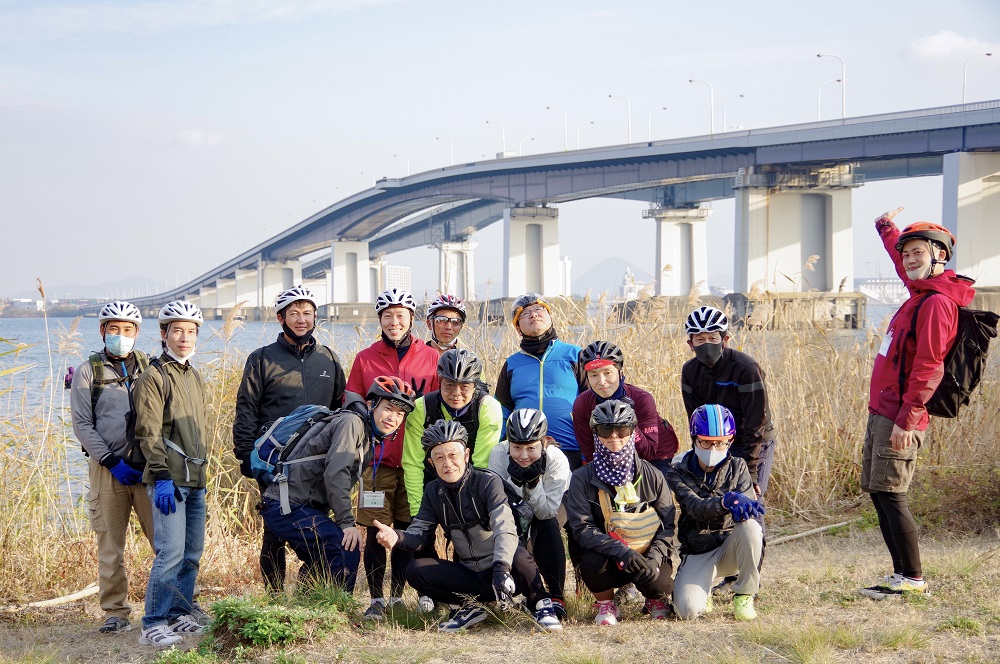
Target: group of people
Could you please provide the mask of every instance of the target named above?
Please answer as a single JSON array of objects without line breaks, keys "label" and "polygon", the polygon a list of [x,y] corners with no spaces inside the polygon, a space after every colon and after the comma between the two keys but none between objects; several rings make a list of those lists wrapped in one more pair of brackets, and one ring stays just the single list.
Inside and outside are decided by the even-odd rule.
[{"label": "group of people", "polygon": [[[263,533],[259,564],[266,588],[277,594],[284,590],[287,547],[301,559],[300,578],[331,581],[353,592],[362,560],[371,602],[364,616],[375,621],[400,604],[406,583],[417,591],[419,610],[448,609],[440,631],[465,629],[487,618],[483,603],[495,600],[505,608],[520,594],[538,625],[559,630],[565,612],[566,559],[595,599],[595,623],[616,625],[623,589],[641,594],[652,619],[693,619],[712,610],[713,588],[730,587],[735,618],[753,620],[765,544],[764,505],[776,442],[763,371],[753,358],[729,346],[729,323],[724,311],[706,305],[690,313],[684,325],[692,357],[681,367],[681,388],[692,445],[681,455],[675,429],[660,415],[650,393],[626,381],[622,349],[602,339],[582,348],[559,339],[549,302],[533,292],[514,300],[510,319],[520,337],[520,350],[504,361],[491,396],[479,357],[458,342],[468,314],[461,299],[441,294],[426,307],[427,343],[416,336],[417,304],[409,291],[389,288],[376,298],[379,339],[358,354],[346,376],[337,354],[314,338],[318,301],[301,285],[280,294],[274,306],[281,329],[276,341],[248,355],[237,397],[232,443],[242,474],[258,482]],[[153,360],[133,347],[142,318],[136,306],[116,300],[98,315],[104,348],[78,367],[72,378],[73,427],[90,459],[90,518],[98,537],[102,633],[130,630],[123,551],[132,510],[155,551],[139,643],[164,647],[203,630],[208,618],[195,601],[197,571],[204,543],[207,440],[204,383],[191,363],[203,315],[185,300],[167,303],[158,314],[163,353]],[[944,268],[953,247],[933,224],[908,228],[900,235],[887,212],[876,224],[910,292],[945,292],[920,312],[935,333],[908,335],[894,319],[875,365],[861,488],[871,493],[895,571],[862,593],[878,598],[924,587],[905,493],[927,418],[921,410],[954,330],[955,306],[971,299],[970,285]],[[253,460],[258,441],[301,405],[325,406],[274,477],[255,474]],[[905,381],[894,366],[903,344],[907,346]]]}]

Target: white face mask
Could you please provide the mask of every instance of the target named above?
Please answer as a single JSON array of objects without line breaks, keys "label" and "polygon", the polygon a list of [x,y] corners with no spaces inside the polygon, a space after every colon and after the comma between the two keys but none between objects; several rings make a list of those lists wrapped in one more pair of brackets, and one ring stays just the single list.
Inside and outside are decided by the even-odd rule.
[{"label": "white face mask", "polygon": [[135,343],[135,338],[119,335],[107,334],[105,338],[105,343],[108,353],[117,357],[125,357],[133,350]]},{"label": "white face mask", "polygon": [[707,467],[713,467],[718,465],[725,459],[728,454],[728,450],[719,451],[712,449],[708,450],[695,447],[695,452],[699,460]]}]

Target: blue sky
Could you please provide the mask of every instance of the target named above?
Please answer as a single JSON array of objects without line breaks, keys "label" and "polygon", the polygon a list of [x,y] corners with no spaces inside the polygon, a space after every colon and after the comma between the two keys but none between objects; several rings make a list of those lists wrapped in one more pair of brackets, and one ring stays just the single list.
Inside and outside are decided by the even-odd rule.
[{"label": "blue sky", "polygon": [[[584,147],[626,142],[625,102],[608,99],[608,93],[630,97],[634,137],[645,138],[651,112],[654,140],[706,133],[709,111],[706,87],[687,83],[690,78],[710,80],[715,88],[717,128],[728,97],[728,125],[752,128],[815,120],[818,87],[840,76],[840,64],[815,53],[833,53],[846,59],[848,116],[954,104],[961,100],[963,63],[974,54],[997,50],[995,57],[976,57],[969,65],[968,100],[1000,99],[1000,6],[995,2],[684,3],[680,2],[502,2],[369,0],[50,2],[0,1],[0,214],[7,249],[0,264],[0,294],[30,288],[37,276],[51,284],[96,284],[134,275],[170,285],[201,273],[380,177],[405,175],[407,157],[413,173],[449,163],[448,137],[460,162],[499,152],[500,131],[485,120],[504,122],[508,149],[532,153],[562,150],[562,116],[545,106],[566,108],[572,145],[581,122]],[[653,225],[641,219],[641,204],[597,200],[561,206],[561,247],[579,275],[610,254],[652,269],[653,255],[635,255],[628,247],[652,245]],[[905,220],[940,219],[940,180],[867,185],[854,194],[857,276],[891,272],[870,232],[869,220],[884,210],[906,205]],[[732,203],[716,202],[709,231],[721,239],[710,256],[711,275],[732,273]],[[434,290],[437,252],[417,248],[389,259],[413,267],[415,290]],[[477,281],[502,278],[499,258],[480,250],[476,260]],[[824,87],[822,117],[840,116],[839,86]],[[474,237],[485,247],[501,242],[498,225]],[[622,236],[618,244],[605,238],[612,226]]]}]

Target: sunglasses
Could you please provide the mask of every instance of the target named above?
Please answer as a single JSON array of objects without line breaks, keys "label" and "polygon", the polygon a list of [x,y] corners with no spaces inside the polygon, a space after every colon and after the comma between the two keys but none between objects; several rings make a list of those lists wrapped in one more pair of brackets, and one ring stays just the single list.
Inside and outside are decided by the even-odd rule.
[{"label": "sunglasses", "polygon": [[463,323],[462,319],[457,317],[451,317],[440,315],[438,316],[434,316],[432,320],[437,323],[450,323],[453,325],[462,325]]},{"label": "sunglasses", "polygon": [[611,438],[613,434],[620,439],[628,438],[632,433],[633,429],[631,427],[622,425],[597,425],[595,428],[597,436],[601,438]]}]

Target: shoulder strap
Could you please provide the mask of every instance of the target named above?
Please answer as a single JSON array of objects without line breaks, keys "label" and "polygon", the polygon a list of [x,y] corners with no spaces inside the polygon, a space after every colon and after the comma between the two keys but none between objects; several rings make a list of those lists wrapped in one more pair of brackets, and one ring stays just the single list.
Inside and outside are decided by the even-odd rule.
[{"label": "shoulder strap", "polygon": [[[171,382],[161,359],[160,355],[150,361],[149,366],[154,366],[159,371],[163,383],[164,395],[164,410],[168,411],[172,400],[172,391]],[[168,438],[172,438],[174,433],[174,418],[171,416],[170,431]]]},{"label": "shoulder strap", "polygon": [[94,353],[87,359],[92,369],[91,388],[91,398],[92,420],[96,422],[96,405],[104,386],[104,374],[103,359],[100,353]]},{"label": "shoulder strap", "polygon": [[610,495],[602,489],[598,489],[598,493],[599,503],[604,517],[606,530],[610,526],[612,509]]},{"label": "shoulder strap", "polygon": [[442,418],[441,411],[441,407],[442,401],[439,390],[423,395],[425,411],[424,428],[425,430]]},{"label": "shoulder strap", "polygon": [[911,324],[906,336],[901,342],[900,351],[899,374],[898,382],[900,403],[902,402],[905,391],[906,369],[906,346],[905,342],[906,338],[912,338],[916,343],[916,330],[919,311],[925,301],[936,293],[936,291],[930,291],[922,297],[915,307],[911,320]]}]

